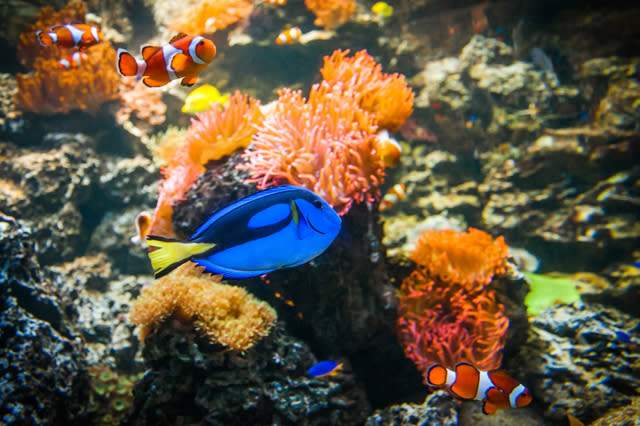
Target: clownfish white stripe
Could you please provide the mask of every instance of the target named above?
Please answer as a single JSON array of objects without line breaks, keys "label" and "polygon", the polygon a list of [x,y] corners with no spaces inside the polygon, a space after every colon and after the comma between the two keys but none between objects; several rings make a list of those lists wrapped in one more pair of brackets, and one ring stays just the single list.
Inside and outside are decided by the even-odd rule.
[{"label": "clownfish white stripe", "polygon": [[456,373],[452,370],[446,369],[446,380],[444,385],[446,386],[450,386],[451,385],[455,382],[456,378]]},{"label": "clownfish white stripe", "polygon": [[189,45],[188,51],[194,63],[201,64],[205,64],[205,61],[200,58],[197,54],[197,52],[196,48],[198,44],[204,38],[201,36],[197,36],[192,39]]},{"label": "clownfish white stripe", "polygon": [[51,32],[49,33],[48,33],[51,38],[53,42],[53,43],[57,43],[58,39],[58,35],[55,33]]},{"label": "clownfish white stripe", "polygon": [[93,26],[92,26],[90,31],[93,37],[96,42],[99,42],[100,40],[98,33],[98,31],[97,27]]},{"label": "clownfish white stripe", "polygon": [[522,384],[518,384],[511,392],[509,395],[509,399],[511,407],[516,408],[517,406],[517,399],[526,389]]},{"label": "clownfish white stripe", "polygon": [[486,397],[486,393],[488,389],[495,386],[491,379],[486,371],[479,371],[479,376],[478,387],[477,392],[474,399],[477,400],[482,400]]},{"label": "clownfish white stripe", "polygon": [[84,33],[85,32],[77,28],[73,25],[69,24],[64,26],[70,31],[73,40],[76,45],[82,40],[82,37]]},{"label": "clownfish white stripe", "polygon": [[173,58],[177,53],[181,53],[180,49],[177,48],[170,44],[165,44],[167,45],[162,46],[162,51],[164,60],[166,65],[166,69],[169,75],[169,80],[174,80],[177,78],[175,73],[175,69],[171,65]]}]

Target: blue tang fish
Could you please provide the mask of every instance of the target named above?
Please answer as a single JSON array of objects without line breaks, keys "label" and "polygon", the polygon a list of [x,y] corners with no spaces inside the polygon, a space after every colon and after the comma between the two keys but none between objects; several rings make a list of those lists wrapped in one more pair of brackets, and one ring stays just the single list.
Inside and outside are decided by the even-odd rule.
[{"label": "blue tang fish", "polygon": [[342,368],[344,364],[329,360],[319,362],[313,366],[308,370],[307,374],[312,377],[318,377],[328,375],[332,376],[337,374]]},{"label": "blue tang fish", "polygon": [[306,263],[323,252],[335,239],[341,229],[341,219],[329,204],[314,193],[306,189],[292,186],[280,186],[248,196],[214,213],[195,233],[188,241],[177,240],[151,235],[147,236],[148,247],[156,249],[149,253],[156,278],[162,277],[185,262],[191,261],[203,267],[209,272],[229,278],[246,278],[261,275],[277,269],[297,266]]}]

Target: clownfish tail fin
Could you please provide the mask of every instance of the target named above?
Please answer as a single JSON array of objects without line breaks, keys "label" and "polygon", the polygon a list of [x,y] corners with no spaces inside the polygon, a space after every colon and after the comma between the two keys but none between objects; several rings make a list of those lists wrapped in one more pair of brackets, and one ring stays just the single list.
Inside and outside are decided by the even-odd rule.
[{"label": "clownfish tail fin", "polygon": [[436,364],[427,369],[426,380],[427,384],[431,386],[440,387],[447,385],[447,370],[443,365]]},{"label": "clownfish tail fin", "polygon": [[44,47],[49,46],[53,44],[53,40],[49,34],[47,32],[38,30],[40,31],[36,31],[36,37],[39,44]]},{"label": "clownfish tail fin", "polygon": [[146,62],[142,60],[138,60],[125,49],[119,48],[117,51],[117,59],[116,66],[118,73],[122,76],[128,77],[135,76],[139,76],[143,75],[146,69]]},{"label": "clownfish tail fin", "polygon": [[149,255],[154,271],[155,278],[159,278],[167,274],[181,265],[186,262],[197,256],[202,256],[215,247],[216,243],[205,243],[191,242],[157,236],[149,235],[146,237],[149,250]]}]

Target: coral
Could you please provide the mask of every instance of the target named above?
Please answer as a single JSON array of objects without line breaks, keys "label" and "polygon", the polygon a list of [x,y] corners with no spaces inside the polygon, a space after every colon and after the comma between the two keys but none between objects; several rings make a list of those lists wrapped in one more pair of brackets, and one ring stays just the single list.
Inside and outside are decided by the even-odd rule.
[{"label": "coral", "polygon": [[494,290],[485,288],[495,273],[503,273],[506,268],[507,247],[500,237],[494,241],[489,235],[479,230],[469,229],[467,233],[449,230],[427,231],[418,240],[412,257],[418,265],[415,271],[404,280],[398,294],[398,309],[397,332],[407,355],[424,374],[433,363],[440,363],[451,369],[459,362],[469,362],[484,370],[500,368],[509,320],[504,316],[504,305],[497,303]]},{"label": "coral", "polygon": [[568,277],[552,277],[545,275],[537,274],[530,272],[524,272],[530,287],[530,292],[526,295],[525,303],[527,306],[527,311],[529,315],[537,315],[541,310],[558,303],[562,303],[569,304],[580,300],[580,295],[576,288],[576,281]]},{"label": "coral", "polygon": [[210,33],[224,29],[229,26],[248,16],[251,12],[253,8],[252,3],[246,0],[202,0],[187,9],[170,23],[169,28],[173,31],[196,35],[199,34]]},{"label": "coral", "polygon": [[184,141],[185,130],[178,127],[172,126],[170,125],[165,132],[155,135],[152,139],[152,148],[151,150],[155,161],[162,165],[167,165]]},{"label": "coral", "polygon": [[177,148],[163,170],[164,179],[161,183],[157,205],[153,217],[151,232],[156,235],[160,235],[168,237],[175,235],[171,221],[174,203],[180,200],[201,174],[206,170],[205,166],[209,161],[221,158],[229,155],[239,148],[247,147],[255,131],[254,125],[262,119],[258,101],[236,92],[222,109],[218,108],[213,108],[198,114],[196,119],[192,119],[192,126],[186,131],[184,143]]},{"label": "coral", "polygon": [[495,274],[503,274],[506,270],[506,259],[508,255],[508,247],[505,243],[503,237],[499,237],[494,241],[490,235],[477,229],[469,228],[468,232],[460,232],[449,229],[437,230],[428,230],[421,235],[416,242],[416,248],[412,255],[412,259],[416,264],[425,267],[430,277],[448,283],[454,283],[470,290],[477,285],[484,286],[489,284]]},{"label": "coral", "polygon": [[347,22],[356,9],[356,4],[355,0],[305,0],[305,6],[316,15],[316,19],[313,23],[317,26],[322,26],[327,30],[334,29]]},{"label": "coral", "polygon": [[637,308],[631,315],[620,312],[617,308],[579,302],[568,305],[554,305],[544,310],[537,316],[531,319],[532,331],[530,341],[521,350],[523,359],[519,364],[529,377],[528,381],[535,397],[545,405],[545,417],[556,422],[563,422],[568,412],[589,424],[593,420],[616,408],[629,404],[637,395],[637,390],[640,386],[640,360],[633,342],[629,343],[617,337],[616,331],[627,331],[636,337],[640,321],[637,316]]},{"label": "coral", "polygon": [[91,384],[89,412],[94,419],[93,424],[99,426],[108,426],[121,423],[126,417],[127,413],[131,408],[133,401],[133,389],[135,384],[143,377],[143,373],[125,374],[120,374],[107,365],[94,365],[89,368],[89,375],[91,380]]},{"label": "coral", "polygon": [[141,326],[140,333],[142,340],[157,325],[172,316],[179,321],[186,322],[193,321],[195,328],[215,342],[238,351],[246,351],[262,338],[268,334],[276,319],[276,312],[266,303],[256,299],[243,288],[223,284],[217,279],[201,274],[195,266],[188,264],[158,280],[152,285],[146,288],[132,306],[129,316],[131,323]]},{"label": "coral", "polygon": [[321,196],[341,214],[346,213],[353,202],[372,202],[380,198],[379,187],[384,177],[384,167],[374,147],[376,126],[374,118],[358,106],[356,92],[338,83],[333,85],[323,82],[313,86],[307,103],[299,91],[283,89],[273,109],[258,126],[251,150],[244,155],[248,163],[242,167],[251,171],[251,182],[257,182],[260,189],[288,183],[308,188]]},{"label": "coral", "polygon": [[396,73],[390,75],[382,72],[381,67],[365,50],[357,52],[353,57],[347,58],[350,50],[335,50],[330,57],[324,56],[324,65],[320,71],[325,81],[332,83],[340,81],[347,87],[351,88],[357,95],[360,107],[374,115],[380,128],[395,132],[400,128],[413,112],[414,93],[408,86],[403,75]]},{"label": "coral", "polygon": [[50,59],[43,57],[36,58],[34,64],[34,70],[32,74],[17,74],[18,90],[16,97],[16,103],[23,110],[44,114],[65,113],[75,109],[79,109],[92,113],[96,113],[105,101],[116,99],[118,95],[118,84],[119,78],[114,66],[116,58],[116,52],[109,42],[103,42],[87,50],[88,59],[79,68],[70,70],[60,69],[57,59]]},{"label": "coral", "polygon": [[[52,6],[46,6],[42,8],[38,14],[34,23],[25,26],[24,30],[20,35],[17,55],[20,63],[27,68],[32,68],[37,58],[46,59],[55,59],[56,61],[62,57],[66,56],[73,50],[67,49],[59,49],[56,47],[41,47],[34,33],[39,30],[48,30],[51,26],[65,24],[73,22],[83,22],[88,11],[85,3],[81,0],[71,0],[64,8],[57,12]],[[53,68],[57,69],[57,65]]]},{"label": "coral", "polygon": [[365,426],[379,426],[383,425],[390,426],[428,425],[455,426],[459,425],[458,418],[458,408],[455,400],[445,391],[439,390],[427,396],[422,404],[412,403],[406,403],[394,405],[377,410],[367,418]]},{"label": "coral", "polygon": [[40,266],[36,257],[36,243],[29,231],[14,220],[1,215],[0,220],[0,252],[3,260],[0,265],[0,341],[2,380],[0,398],[1,424],[89,424],[90,420],[87,415],[88,396],[84,391],[87,386],[85,351],[81,343],[81,337],[71,332],[64,320],[66,316],[65,308],[50,290],[54,287],[47,274]]},{"label": "coral", "polygon": [[118,92],[121,102],[121,107],[116,113],[116,121],[121,124],[127,121],[131,121],[132,115],[138,120],[145,122],[151,125],[157,125],[161,124],[165,121],[166,105],[162,100],[162,93],[156,89],[145,86],[140,80],[124,78],[120,80]]}]

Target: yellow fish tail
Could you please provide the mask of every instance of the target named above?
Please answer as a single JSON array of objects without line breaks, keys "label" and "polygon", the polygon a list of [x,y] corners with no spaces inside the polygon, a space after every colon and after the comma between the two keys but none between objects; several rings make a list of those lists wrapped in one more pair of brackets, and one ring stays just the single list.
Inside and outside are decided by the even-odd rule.
[{"label": "yellow fish tail", "polygon": [[216,243],[203,243],[191,242],[151,235],[147,235],[146,239],[149,248],[154,250],[150,251],[149,255],[154,271],[155,278],[159,278],[167,274],[179,266],[196,256],[203,255],[215,247]]}]

